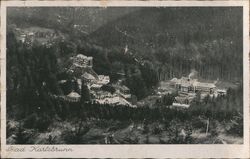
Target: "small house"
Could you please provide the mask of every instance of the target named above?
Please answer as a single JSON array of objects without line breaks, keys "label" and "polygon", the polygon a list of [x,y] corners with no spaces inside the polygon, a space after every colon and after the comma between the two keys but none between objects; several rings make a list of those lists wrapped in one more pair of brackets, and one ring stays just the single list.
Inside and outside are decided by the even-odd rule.
[{"label": "small house", "polygon": [[81,95],[80,95],[76,92],[73,91],[67,95],[66,98],[68,100],[72,102],[75,102],[80,101]]}]

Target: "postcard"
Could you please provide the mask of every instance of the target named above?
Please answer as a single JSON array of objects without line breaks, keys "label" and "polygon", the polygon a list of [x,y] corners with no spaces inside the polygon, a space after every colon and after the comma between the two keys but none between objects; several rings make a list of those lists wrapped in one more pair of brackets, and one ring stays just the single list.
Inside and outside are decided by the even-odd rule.
[{"label": "postcard", "polygon": [[249,153],[249,1],[243,1],[61,1],[2,1],[1,6],[1,156],[5,158],[249,158]]}]

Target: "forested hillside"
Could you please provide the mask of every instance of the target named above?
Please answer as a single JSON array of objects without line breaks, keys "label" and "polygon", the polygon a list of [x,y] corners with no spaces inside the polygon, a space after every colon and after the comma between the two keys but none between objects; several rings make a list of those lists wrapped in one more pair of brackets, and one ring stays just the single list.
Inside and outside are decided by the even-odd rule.
[{"label": "forested hillside", "polygon": [[[194,9],[190,7],[184,8],[131,8],[122,8],[123,14],[119,10],[120,8],[99,9],[79,8],[48,8],[45,13],[42,8],[28,8],[22,9],[12,8],[8,16],[8,24],[15,23],[20,27],[24,27],[28,25],[47,27],[69,34],[69,40],[75,45],[82,50],[96,50],[87,53],[91,55],[98,51],[103,56],[116,56],[117,53],[124,53],[124,49],[127,45],[130,52],[143,60],[147,60],[151,62],[160,80],[164,80],[175,77],[186,75],[193,69],[197,70],[201,78],[210,79],[224,79],[232,81],[239,81],[242,77],[242,16],[242,9],[238,7],[224,8],[209,8],[203,7]],[[103,69],[100,67],[96,67],[99,69],[107,73],[107,69]],[[74,26],[81,26],[75,29]],[[102,50],[107,48],[109,51]],[[126,69],[122,66],[121,69]]]},{"label": "forested hillside", "polygon": [[213,79],[240,80],[242,76],[242,9],[234,7],[230,8],[208,8],[204,7],[193,9],[191,6],[186,8],[145,8],[122,17],[100,28],[89,36],[103,46],[110,48],[123,48],[127,45],[130,50],[135,54],[139,55],[153,63],[155,68],[160,75],[162,79],[167,79],[187,75],[191,69],[196,69],[201,77],[207,79]]},{"label": "forested hillside", "polygon": [[123,8],[122,13],[118,7],[114,8],[108,8],[110,9],[99,7],[53,7],[26,7],[22,8],[18,7],[12,7],[8,9],[8,23],[11,24],[15,23],[20,27],[26,27],[31,25],[38,26],[60,30],[66,32],[72,32],[72,28],[76,27],[80,27],[84,35],[91,33],[96,30],[100,27],[108,23],[113,20],[130,13],[140,9],[141,8]]}]

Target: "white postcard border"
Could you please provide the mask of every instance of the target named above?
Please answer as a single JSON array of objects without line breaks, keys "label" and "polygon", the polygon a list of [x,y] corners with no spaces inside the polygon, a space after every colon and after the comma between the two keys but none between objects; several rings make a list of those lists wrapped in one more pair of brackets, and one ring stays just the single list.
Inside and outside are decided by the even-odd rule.
[{"label": "white postcard border", "polygon": [[[249,5],[248,1],[118,1],[107,1],[102,1],[5,1],[1,2],[1,79],[1,156],[5,158],[23,158],[27,157],[32,158],[52,158],[54,157],[59,158],[63,157],[72,158],[82,157],[87,158],[167,158],[249,158],[249,79]],[[6,7],[10,6],[57,6],[94,6],[105,7],[114,6],[112,7],[121,6],[164,6],[168,7],[175,6],[222,6],[243,6],[243,46],[244,82],[244,144],[238,145],[208,145],[204,144],[186,145],[128,145],[6,145]],[[6,151],[11,148],[21,151],[20,152]],[[56,151],[52,152],[53,147],[64,151],[61,152]],[[45,148],[49,151],[34,151],[34,149],[40,150],[38,149]]]}]

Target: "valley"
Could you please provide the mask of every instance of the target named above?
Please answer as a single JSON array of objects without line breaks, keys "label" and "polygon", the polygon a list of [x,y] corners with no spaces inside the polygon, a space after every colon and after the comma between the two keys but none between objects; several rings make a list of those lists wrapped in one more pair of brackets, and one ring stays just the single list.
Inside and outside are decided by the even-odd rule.
[{"label": "valley", "polygon": [[[236,7],[222,8],[167,8],[128,8],[76,8],[46,8],[28,9],[12,8],[8,15],[7,40],[7,144],[231,144],[243,142],[243,78],[242,31],[242,10]],[[46,14],[46,18],[40,14]]]}]

